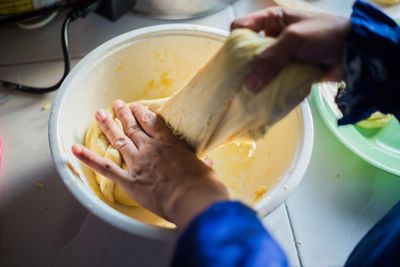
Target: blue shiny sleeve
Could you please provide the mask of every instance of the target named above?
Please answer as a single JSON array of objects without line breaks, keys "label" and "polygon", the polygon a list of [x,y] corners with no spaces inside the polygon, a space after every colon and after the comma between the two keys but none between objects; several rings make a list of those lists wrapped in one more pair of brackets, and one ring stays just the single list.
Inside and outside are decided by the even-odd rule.
[{"label": "blue shiny sleeve", "polygon": [[285,254],[277,243],[263,226],[256,214],[252,209],[239,202],[231,201],[219,202],[213,205],[195,219],[191,223],[183,233],[178,241],[177,246],[171,266],[200,267],[208,267],[212,266],[219,267],[223,267],[240,266],[245,267],[249,266],[256,267],[267,266],[281,267],[288,266]]},{"label": "blue shiny sleeve", "polygon": [[400,74],[399,70],[400,58],[400,29],[396,22],[373,5],[363,0],[359,0],[354,3],[351,18],[352,29],[345,43],[344,56],[344,79],[346,83],[346,88],[340,91],[336,98],[336,102],[344,117],[338,121],[339,125],[351,124],[367,118],[375,111],[392,114],[400,120]]},{"label": "blue shiny sleeve", "polygon": [[388,266],[399,266],[400,258],[399,254],[400,250],[400,201],[362,238],[362,239],[353,250],[346,263],[345,267],[356,267],[363,266],[361,267]]}]

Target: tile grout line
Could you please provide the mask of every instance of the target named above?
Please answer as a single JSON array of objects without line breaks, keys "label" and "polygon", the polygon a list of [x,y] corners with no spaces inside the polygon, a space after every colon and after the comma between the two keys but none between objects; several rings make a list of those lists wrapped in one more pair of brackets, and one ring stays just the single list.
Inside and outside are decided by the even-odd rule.
[{"label": "tile grout line", "polygon": [[290,213],[287,204],[286,200],[284,203],[288,219],[290,228],[292,233],[293,239],[295,245],[297,256],[300,266],[301,267],[303,267],[304,266],[302,260],[302,258],[300,254],[299,246],[296,240],[296,235],[293,227],[293,223],[291,219]]}]

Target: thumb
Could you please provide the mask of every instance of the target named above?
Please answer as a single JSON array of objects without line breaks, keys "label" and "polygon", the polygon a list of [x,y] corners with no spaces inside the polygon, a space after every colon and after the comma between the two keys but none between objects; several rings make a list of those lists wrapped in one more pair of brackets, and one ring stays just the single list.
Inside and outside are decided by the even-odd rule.
[{"label": "thumb", "polygon": [[275,42],[258,55],[252,62],[252,70],[250,74],[244,79],[244,84],[248,90],[254,93],[258,93],[265,86],[274,79],[288,62],[292,59],[296,52],[296,48],[299,47],[298,39],[295,34],[292,33],[292,31],[286,31],[277,38]]}]

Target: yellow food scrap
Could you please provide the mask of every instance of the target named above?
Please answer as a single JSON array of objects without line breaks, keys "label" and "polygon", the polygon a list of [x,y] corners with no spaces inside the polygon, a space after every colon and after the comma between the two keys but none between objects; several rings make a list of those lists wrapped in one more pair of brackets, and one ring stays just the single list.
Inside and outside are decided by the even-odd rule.
[{"label": "yellow food scrap", "polygon": [[73,166],[71,162],[67,162],[66,164],[69,169],[70,169],[72,173],[80,178],[81,178],[81,177],[77,169]]},{"label": "yellow food scrap", "polygon": [[41,108],[41,111],[46,111],[50,109],[51,107],[51,102],[49,102],[45,103]]},{"label": "yellow food scrap", "polygon": [[147,81],[145,88],[145,90],[150,90],[155,88],[156,84],[157,83],[153,80],[155,79],[150,79],[152,80]]},{"label": "yellow food scrap", "polygon": [[163,86],[168,87],[172,85],[173,81],[170,77],[169,77],[167,72],[163,72],[162,74],[161,72],[160,80],[160,84]]},{"label": "yellow food scrap", "polygon": [[262,186],[256,190],[253,195],[253,198],[254,202],[258,202],[266,193],[268,190],[268,186]]}]

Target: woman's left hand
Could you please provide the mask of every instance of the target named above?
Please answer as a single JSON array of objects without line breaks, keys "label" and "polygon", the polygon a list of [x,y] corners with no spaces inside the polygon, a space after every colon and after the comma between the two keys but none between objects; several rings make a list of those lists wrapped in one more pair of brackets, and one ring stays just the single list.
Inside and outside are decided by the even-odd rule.
[{"label": "woman's left hand", "polygon": [[132,198],[144,207],[176,224],[180,227],[184,227],[191,219],[216,201],[229,199],[228,194],[224,185],[218,181],[215,172],[198,158],[185,143],[173,135],[164,122],[158,115],[139,104],[127,105],[122,100],[116,100],[113,106],[116,115],[122,123],[125,130],[121,130],[104,110],[99,110],[96,114],[96,119],[111,145],[120,152],[129,170],[124,170],[110,160],[103,158],[81,145],[75,145],[71,148],[75,156],[97,172],[120,184]]}]

